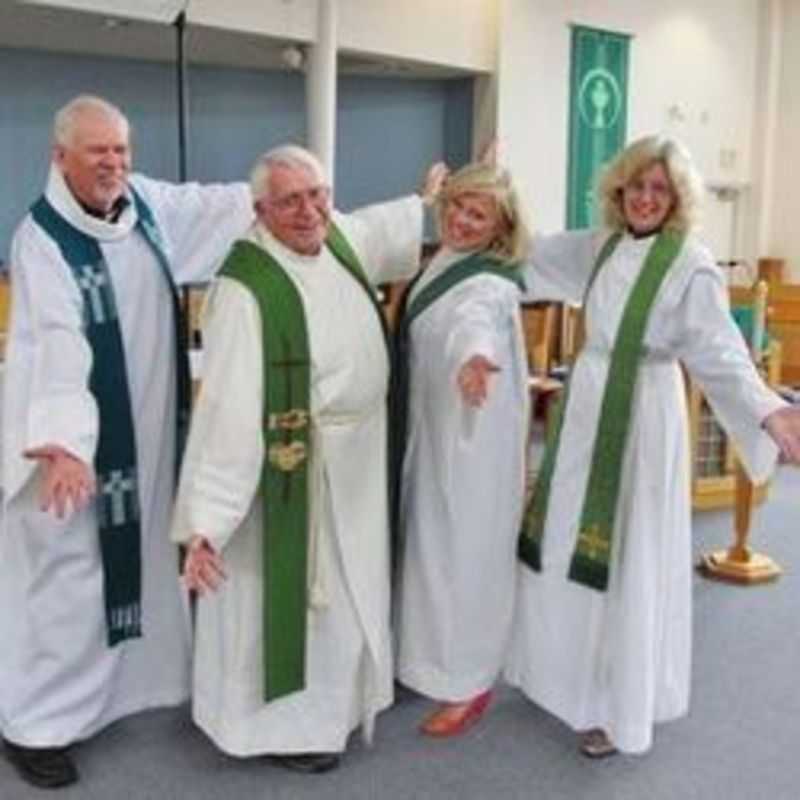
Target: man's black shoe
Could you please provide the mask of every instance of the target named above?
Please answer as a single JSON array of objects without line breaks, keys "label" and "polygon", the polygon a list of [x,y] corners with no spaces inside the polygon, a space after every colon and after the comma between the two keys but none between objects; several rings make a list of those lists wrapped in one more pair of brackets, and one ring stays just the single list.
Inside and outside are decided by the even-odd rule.
[{"label": "man's black shoe", "polygon": [[78,772],[66,748],[34,748],[18,745],[3,739],[4,748],[8,759],[15,768],[21,778],[28,783],[39,788],[57,788],[75,784],[78,780]]},{"label": "man's black shoe", "polygon": [[284,754],[274,755],[270,757],[273,762],[287,769],[297,772],[308,774],[318,774],[331,771],[339,767],[342,757],[337,753],[297,753],[295,754]]}]

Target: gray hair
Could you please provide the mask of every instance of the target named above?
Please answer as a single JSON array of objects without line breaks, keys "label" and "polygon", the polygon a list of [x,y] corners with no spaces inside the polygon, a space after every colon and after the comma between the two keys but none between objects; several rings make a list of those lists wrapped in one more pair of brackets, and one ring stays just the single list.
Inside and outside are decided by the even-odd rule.
[{"label": "gray hair", "polygon": [[703,181],[693,162],[688,150],[676,140],[660,135],[654,135],[641,138],[628,145],[606,168],[600,180],[598,195],[603,220],[606,226],[613,230],[622,230],[627,226],[622,205],[622,194],[625,187],[640,173],[656,163],[662,164],[674,189],[676,201],[664,225],[664,229],[687,233],[697,224],[703,192]]},{"label": "gray hair", "polygon": [[130,128],[128,119],[118,107],[98,96],[83,94],[72,99],[55,114],[53,125],[53,141],[55,145],[64,146],[70,146],[74,141],[75,132],[79,121],[82,116],[92,114],[106,117],[123,125],[128,129]]},{"label": "gray hair", "polygon": [[299,168],[310,171],[321,184],[327,185],[328,180],[324,167],[317,157],[308,150],[297,145],[290,144],[279,146],[270,150],[259,156],[250,174],[250,183],[251,193],[254,201],[267,198],[269,193],[270,175],[273,168],[278,165],[295,169]]}]

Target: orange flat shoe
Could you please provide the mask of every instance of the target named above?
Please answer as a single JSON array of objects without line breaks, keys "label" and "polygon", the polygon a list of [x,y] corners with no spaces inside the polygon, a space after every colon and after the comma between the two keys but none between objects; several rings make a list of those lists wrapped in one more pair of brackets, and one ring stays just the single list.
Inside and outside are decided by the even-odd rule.
[{"label": "orange flat shoe", "polygon": [[461,735],[480,719],[488,707],[492,697],[492,690],[487,690],[468,701],[461,703],[448,703],[442,704],[420,725],[420,731],[426,735],[439,738],[445,738]]}]

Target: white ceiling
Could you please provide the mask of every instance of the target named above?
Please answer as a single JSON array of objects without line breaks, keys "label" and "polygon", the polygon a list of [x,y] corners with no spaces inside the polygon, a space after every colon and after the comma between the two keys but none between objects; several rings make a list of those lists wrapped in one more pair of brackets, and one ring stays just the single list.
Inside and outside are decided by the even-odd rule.
[{"label": "white ceiling", "polygon": [[[45,0],[0,0],[0,47],[43,50],[56,52],[171,62],[176,58],[176,29],[170,22],[184,5],[184,0],[137,0],[134,5],[140,18],[134,20],[121,16],[49,7]],[[282,57],[285,48],[295,43],[268,37],[194,26],[188,26],[186,33],[186,52],[189,63],[210,64],[252,69],[288,69]],[[339,67],[342,73],[427,78],[465,77],[466,73],[425,64],[386,59],[349,52],[340,52]],[[115,6],[123,11],[133,0],[124,0]],[[108,0],[95,0],[97,8],[108,7]],[[91,6],[90,0],[80,0],[81,7]],[[147,16],[149,21],[142,21],[140,16]]]}]

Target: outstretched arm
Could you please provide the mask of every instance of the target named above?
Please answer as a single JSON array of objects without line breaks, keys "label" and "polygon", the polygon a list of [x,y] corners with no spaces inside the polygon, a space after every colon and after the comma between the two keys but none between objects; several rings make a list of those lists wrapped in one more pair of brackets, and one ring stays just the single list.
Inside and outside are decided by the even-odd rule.
[{"label": "outstretched arm", "polygon": [[[220,554],[249,511],[258,488],[263,460],[263,393],[261,320],[256,300],[242,285],[228,278],[220,278],[211,290],[204,327],[205,352],[202,383],[195,408],[183,463],[171,534],[172,541],[188,544],[199,534],[208,541],[211,551]],[[196,557],[208,561],[208,554],[204,552]]]},{"label": "outstretched arm", "polygon": [[712,263],[692,277],[671,318],[678,336],[676,351],[690,375],[700,385],[716,416],[728,433],[736,442],[745,467],[754,483],[767,480],[774,466],[779,447],[788,447],[787,454],[793,452],[792,439],[796,435],[795,414],[779,396],[766,385],[756,370],[742,336],[730,313],[725,278]]},{"label": "outstretched arm", "polygon": [[159,220],[163,234],[169,245],[170,264],[177,284],[209,281],[217,271],[224,256],[233,241],[244,234],[254,219],[251,192],[246,182],[208,184],[190,183],[176,184],[150,179],[137,174],[132,181],[133,186],[141,193]]}]

